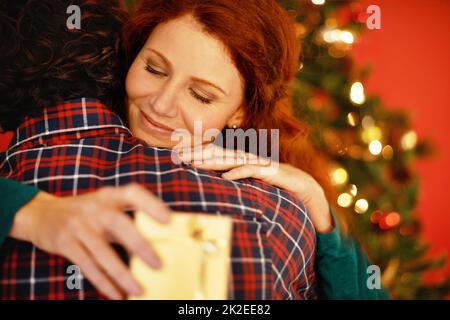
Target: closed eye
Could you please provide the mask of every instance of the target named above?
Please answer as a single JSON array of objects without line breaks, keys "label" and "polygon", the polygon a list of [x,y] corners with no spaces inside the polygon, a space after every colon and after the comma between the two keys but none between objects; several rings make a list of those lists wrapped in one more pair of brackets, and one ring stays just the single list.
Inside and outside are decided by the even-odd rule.
[{"label": "closed eye", "polygon": [[205,104],[210,104],[212,103],[212,99],[207,98],[199,94],[192,89],[190,89],[191,95],[196,99],[202,103]]},{"label": "closed eye", "polygon": [[[202,96],[192,89],[190,89],[190,92],[192,96],[200,102],[204,104],[211,104],[213,100],[209,98]],[[145,70],[152,74],[153,74],[159,77],[165,77],[168,75],[167,74],[155,68],[148,64],[145,66]]]},{"label": "closed eye", "polygon": [[167,74],[154,68],[147,64],[145,67],[145,70],[148,71],[148,72],[158,76],[163,77],[167,76]]}]

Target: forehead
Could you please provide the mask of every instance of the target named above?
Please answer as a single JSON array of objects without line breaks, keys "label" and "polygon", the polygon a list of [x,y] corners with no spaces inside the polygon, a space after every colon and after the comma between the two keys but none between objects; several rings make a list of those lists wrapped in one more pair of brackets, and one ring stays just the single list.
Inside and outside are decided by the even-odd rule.
[{"label": "forehead", "polygon": [[173,68],[195,77],[204,78],[210,81],[221,82],[232,82],[241,81],[239,72],[233,62],[225,46],[222,42],[203,30],[202,25],[189,15],[186,15],[158,25],[149,37],[143,49],[153,49],[164,55],[169,61]]}]

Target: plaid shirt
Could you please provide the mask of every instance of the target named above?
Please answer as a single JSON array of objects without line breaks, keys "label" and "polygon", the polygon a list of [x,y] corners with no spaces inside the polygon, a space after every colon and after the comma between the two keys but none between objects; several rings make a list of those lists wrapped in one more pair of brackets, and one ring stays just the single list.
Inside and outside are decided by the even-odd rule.
[{"label": "plaid shirt", "polygon": [[[315,231],[303,205],[290,194],[281,190],[253,179],[230,181],[220,178],[220,173],[193,168],[186,164],[177,165],[172,162],[171,150],[147,146],[131,134],[119,117],[96,99],[83,98],[69,101],[57,106],[46,108],[42,117],[27,118],[17,130],[8,150],[0,155],[0,176],[14,179],[60,196],[78,195],[106,186],[117,186],[135,182],[145,186],[162,199],[173,209],[179,211],[190,211],[231,216],[233,223],[233,234],[229,299],[313,299],[317,297],[314,269]],[[0,299],[97,299],[105,298],[83,277],[81,289],[69,289],[66,282],[73,272],[67,272],[71,262],[59,256],[46,253],[29,243],[8,238],[0,249]]]}]

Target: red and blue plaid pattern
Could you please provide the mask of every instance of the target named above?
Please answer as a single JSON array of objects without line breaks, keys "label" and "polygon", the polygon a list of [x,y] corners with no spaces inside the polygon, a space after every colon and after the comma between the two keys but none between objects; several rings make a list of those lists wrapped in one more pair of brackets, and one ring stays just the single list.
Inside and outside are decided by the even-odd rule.
[{"label": "red and blue plaid pattern", "polygon": [[[171,150],[147,146],[141,141],[132,136],[119,117],[96,99],[83,98],[69,101],[46,109],[42,116],[28,119],[18,128],[8,150],[0,155],[0,176],[14,179],[60,196],[78,195],[106,186],[117,186],[135,182],[145,186],[162,199],[173,209],[179,211],[191,211],[230,216],[233,220],[233,237],[229,299],[313,299],[317,297],[314,269],[315,231],[303,205],[290,194],[281,190],[253,179],[245,179],[233,182],[222,179],[219,173],[197,169],[185,164],[177,165],[172,162]],[[69,289],[65,282],[73,274],[67,272],[71,262],[61,257],[45,253],[29,243],[8,238],[0,250],[0,299],[98,299],[105,298],[83,277],[81,289]]]}]

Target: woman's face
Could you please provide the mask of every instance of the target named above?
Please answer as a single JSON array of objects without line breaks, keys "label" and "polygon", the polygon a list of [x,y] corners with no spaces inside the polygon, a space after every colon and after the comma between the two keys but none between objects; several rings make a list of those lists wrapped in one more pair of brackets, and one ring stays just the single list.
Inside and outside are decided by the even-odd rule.
[{"label": "woman's face", "polygon": [[201,121],[203,131],[214,128],[220,130],[226,126],[239,125],[242,114],[241,104],[243,100],[243,82],[238,71],[222,43],[202,30],[201,26],[190,14],[158,25],[151,34],[130,68],[126,80],[126,89],[128,97],[128,116],[130,128],[135,136],[145,141],[152,146],[172,148],[177,144],[177,140],[172,141],[171,136],[174,129],[186,129],[190,134],[194,134],[194,121]]}]

